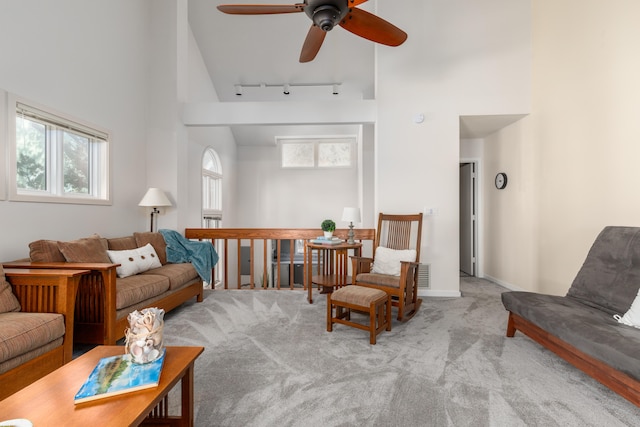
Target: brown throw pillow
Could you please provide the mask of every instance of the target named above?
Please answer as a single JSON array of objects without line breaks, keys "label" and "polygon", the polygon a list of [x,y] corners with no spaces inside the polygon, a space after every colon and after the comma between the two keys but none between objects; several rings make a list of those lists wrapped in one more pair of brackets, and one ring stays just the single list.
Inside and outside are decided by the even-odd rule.
[{"label": "brown throw pillow", "polygon": [[60,252],[57,241],[51,240],[37,240],[29,244],[30,251],[29,255],[32,262],[66,262],[64,255]]},{"label": "brown throw pillow", "polygon": [[134,237],[135,236],[128,236],[126,237],[111,238],[107,239],[108,243],[108,250],[117,250],[115,251],[124,250],[130,250],[138,248],[138,246]]},{"label": "brown throw pillow", "polygon": [[20,304],[17,299],[13,293],[11,286],[5,277],[4,271],[2,265],[0,265],[0,313],[19,311],[21,310]]},{"label": "brown throw pillow", "polygon": [[112,263],[107,253],[107,241],[97,236],[69,242],[58,242],[58,246],[64,257],[67,262],[104,263]]},{"label": "brown throw pillow", "polygon": [[166,243],[161,233],[157,232],[134,232],[134,236],[138,247],[143,247],[147,244],[150,243],[153,247],[162,265],[165,265],[167,262],[166,247]]}]

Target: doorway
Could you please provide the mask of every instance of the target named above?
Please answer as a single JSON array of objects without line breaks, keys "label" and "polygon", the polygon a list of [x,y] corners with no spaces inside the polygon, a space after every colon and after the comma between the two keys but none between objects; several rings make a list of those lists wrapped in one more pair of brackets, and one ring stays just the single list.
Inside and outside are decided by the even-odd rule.
[{"label": "doorway", "polygon": [[460,189],[459,193],[460,197],[459,229],[460,237],[459,247],[460,253],[460,272],[461,276],[470,276],[475,277],[477,274],[477,253],[478,247],[477,243],[478,227],[478,199],[477,195],[478,179],[478,164],[474,161],[460,163]]}]

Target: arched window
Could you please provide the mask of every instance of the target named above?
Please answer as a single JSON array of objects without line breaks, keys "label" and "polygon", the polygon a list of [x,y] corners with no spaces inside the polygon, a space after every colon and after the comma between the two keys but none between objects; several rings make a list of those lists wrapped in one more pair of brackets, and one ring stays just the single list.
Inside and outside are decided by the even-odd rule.
[{"label": "arched window", "polygon": [[222,168],[221,163],[217,154],[212,148],[207,148],[204,153],[202,164],[202,199],[203,227],[208,228],[220,228],[222,219]]}]

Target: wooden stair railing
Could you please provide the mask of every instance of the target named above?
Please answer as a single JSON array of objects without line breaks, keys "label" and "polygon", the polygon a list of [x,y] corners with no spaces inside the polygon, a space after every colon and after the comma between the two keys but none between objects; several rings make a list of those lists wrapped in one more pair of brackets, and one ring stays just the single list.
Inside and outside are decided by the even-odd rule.
[{"label": "wooden stair railing", "polygon": [[[255,288],[256,254],[260,255],[258,249],[262,249],[262,278],[269,278],[269,268],[272,262],[276,263],[275,274],[273,278],[274,288],[281,289],[280,282],[281,251],[282,241],[289,240],[289,248],[295,248],[295,241],[300,239],[307,241],[322,235],[322,231],[318,229],[295,229],[261,228],[188,228],[185,231],[185,237],[189,239],[211,241],[220,256],[219,265],[213,269],[222,268],[224,289],[229,289],[229,278],[230,242],[235,242],[236,249],[237,271],[236,285],[239,290],[242,286],[241,265],[241,253],[242,241],[249,241],[249,245],[251,254],[249,262],[250,266],[250,280],[249,285],[251,289]],[[364,243],[368,242],[374,244],[376,229],[354,229],[356,241]],[[294,289],[294,262],[289,262],[289,289]],[[276,241],[275,254],[275,259],[271,258],[267,245],[270,240]],[[348,229],[336,229],[333,235],[346,240]]]}]

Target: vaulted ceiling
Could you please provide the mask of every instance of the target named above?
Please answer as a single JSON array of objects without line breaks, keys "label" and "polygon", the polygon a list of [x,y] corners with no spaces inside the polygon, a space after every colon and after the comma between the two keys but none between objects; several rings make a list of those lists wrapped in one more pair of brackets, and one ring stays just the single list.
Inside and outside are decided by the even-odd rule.
[{"label": "vaulted ceiling", "polygon": [[[231,15],[220,12],[216,7],[221,4],[295,4],[282,0],[188,0],[189,22],[220,101],[224,102],[265,101],[299,101],[339,99],[375,99],[375,43],[357,36],[337,26],[328,33],[318,54],[312,62],[299,63],[302,45],[312,23],[305,13],[296,13],[265,15]],[[239,145],[260,145],[273,144],[274,136],[297,135],[321,135],[356,134],[358,127],[353,125],[327,126],[234,126],[232,130]],[[516,120],[512,117],[491,116],[486,118],[466,117],[461,119],[461,138],[482,138]],[[357,7],[375,14],[375,1],[399,1],[395,0],[369,0]],[[242,96],[236,95],[235,85],[244,85]],[[289,96],[283,93],[283,84],[291,84]],[[339,84],[339,95],[333,95],[332,84]],[[387,46],[379,46],[378,49],[395,49]]]}]

